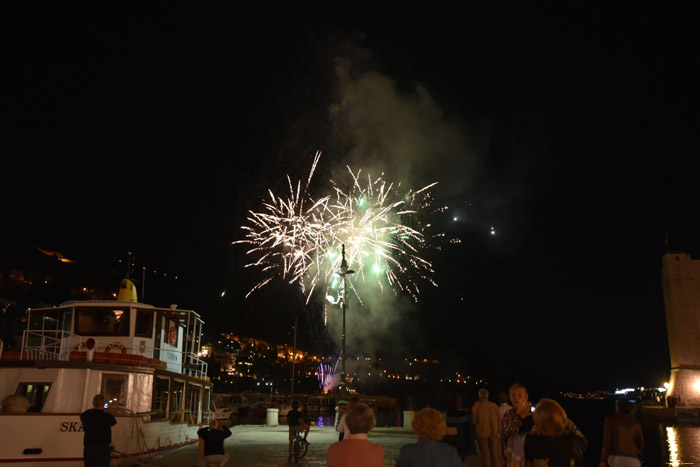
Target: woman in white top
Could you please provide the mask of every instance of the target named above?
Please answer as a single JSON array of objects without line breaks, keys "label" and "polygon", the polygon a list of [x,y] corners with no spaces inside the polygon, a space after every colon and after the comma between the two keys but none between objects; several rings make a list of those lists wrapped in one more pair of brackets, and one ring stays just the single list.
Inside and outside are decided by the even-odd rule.
[{"label": "woman in white top", "polygon": [[339,441],[345,439],[350,436],[349,430],[345,422],[345,417],[347,413],[360,402],[358,396],[353,396],[348,403],[343,413],[340,417],[337,425],[336,430],[341,433],[339,436]]}]

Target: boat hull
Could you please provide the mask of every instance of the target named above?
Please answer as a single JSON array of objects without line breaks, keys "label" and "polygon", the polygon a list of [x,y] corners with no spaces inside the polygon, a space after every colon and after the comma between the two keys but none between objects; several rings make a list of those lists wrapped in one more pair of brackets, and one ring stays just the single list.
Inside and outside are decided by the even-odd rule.
[{"label": "boat hull", "polygon": [[[79,413],[23,413],[19,414],[3,413],[0,417],[0,466],[43,466],[54,465],[67,467],[83,465],[83,432]],[[135,459],[142,460],[197,442],[197,431],[201,426],[165,421],[145,421],[141,416],[116,416],[117,424],[112,427],[112,443],[114,447],[112,465],[130,465]]]}]

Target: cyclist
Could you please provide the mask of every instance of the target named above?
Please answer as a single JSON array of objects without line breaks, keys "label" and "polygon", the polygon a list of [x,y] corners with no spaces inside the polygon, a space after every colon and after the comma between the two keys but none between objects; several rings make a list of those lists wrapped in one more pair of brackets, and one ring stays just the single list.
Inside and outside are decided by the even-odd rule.
[{"label": "cyclist", "polygon": [[291,461],[293,456],[292,452],[294,440],[296,439],[296,433],[299,432],[304,431],[304,440],[308,445],[307,437],[311,427],[303,420],[301,412],[298,410],[299,406],[299,402],[295,400],[292,403],[292,408],[287,415],[289,427],[289,461]]}]

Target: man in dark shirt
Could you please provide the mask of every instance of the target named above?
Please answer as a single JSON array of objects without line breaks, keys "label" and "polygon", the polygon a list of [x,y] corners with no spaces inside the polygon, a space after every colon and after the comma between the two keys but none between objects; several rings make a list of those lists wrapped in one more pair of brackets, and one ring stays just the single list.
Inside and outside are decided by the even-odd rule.
[{"label": "man in dark shirt", "polygon": [[86,411],[81,414],[80,418],[83,425],[84,435],[84,465],[88,467],[109,467],[111,450],[110,446],[111,440],[111,427],[116,424],[116,420],[109,409],[105,410],[104,403],[104,398],[101,393],[93,397],[93,408]]},{"label": "man in dark shirt", "polygon": [[293,442],[296,438],[296,433],[299,432],[304,431],[304,440],[306,441],[310,428],[310,426],[306,424],[302,417],[302,413],[298,410],[299,406],[299,402],[295,400],[292,403],[292,408],[287,414],[289,429],[289,458],[291,461],[292,455]]},{"label": "man in dark shirt", "polygon": [[228,461],[230,457],[224,450],[224,440],[231,436],[231,432],[227,426],[227,421],[223,420],[215,420],[210,423],[210,426],[200,429],[197,433],[200,439],[204,444],[204,453],[198,457],[196,465],[199,467],[206,467],[210,464],[215,464],[223,467]]}]

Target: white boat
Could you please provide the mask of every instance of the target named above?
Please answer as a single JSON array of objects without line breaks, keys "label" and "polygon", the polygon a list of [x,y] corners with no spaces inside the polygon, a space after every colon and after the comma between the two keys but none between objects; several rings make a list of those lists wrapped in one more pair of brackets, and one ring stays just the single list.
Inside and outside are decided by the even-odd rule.
[{"label": "white boat", "polygon": [[304,401],[306,396],[303,394],[296,394],[292,395],[284,394],[272,394],[270,400],[270,406],[278,409],[280,411],[278,413],[279,417],[286,417],[292,408],[293,401],[297,401],[299,405],[298,410],[303,412],[305,407]]},{"label": "white boat", "polygon": [[217,410],[223,409],[224,411],[233,415],[243,415],[247,412],[251,405],[251,404],[246,397],[240,394],[228,393],[223,393],[221,394],[214,394],[212,397],[212,405]]},{"label": "white boat", "polygon": [[159,308],[137,302],[135,292],[127,294],[132,300],[124,301],[122,292],[134,285],[125,278],[118,301],[70,301],[57,307],[28,310],[28,327],[23,333],[21,350],[3,352],[0,359],[0,400],[15,393],[29,399],[30,409],[22,413],[0,412],[0,466],[83,466],[83,431],[80,414],[91,407],[93,396],[101,392],[116,411],[117,424],[112,427],[112,465],[133,465],[134,461],[146,459],[197,441],[197,430],[212,417],[209,410],[212,385],[207,376],[207,364],[199,358],[203,322],[195,311],[172,308]]}]

